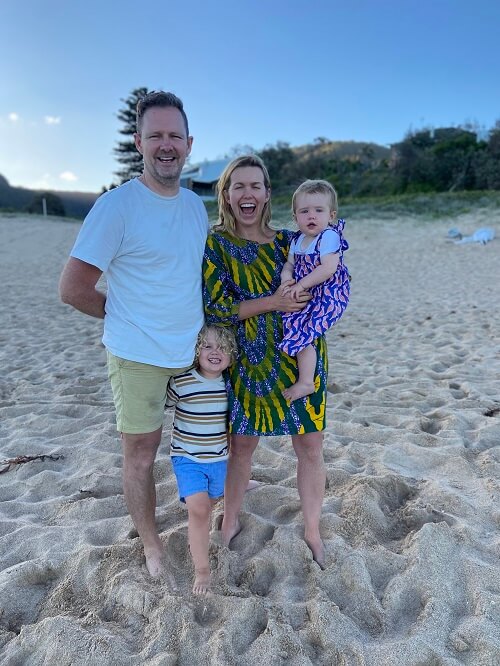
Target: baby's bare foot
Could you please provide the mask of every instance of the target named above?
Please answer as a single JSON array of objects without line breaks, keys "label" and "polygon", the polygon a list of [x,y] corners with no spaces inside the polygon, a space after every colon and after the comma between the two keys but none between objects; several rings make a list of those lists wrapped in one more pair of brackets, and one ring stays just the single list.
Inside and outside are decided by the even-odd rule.
[{"label": "baby's bare foot", "polygon": [[313,393],[314,393],[315,387],[314,382],[303,382],[299,381],[283,391],[283,395],[288,402],[292,402],[296,400],[304,397]]},{"label": "baby's bare foot", "polygon": [[195,578],[192,591],[194,595],[206,595],[210,591],[211,585],[211,579],[210,572],[209,568],[201,568],[199,569],[195,569]]}]

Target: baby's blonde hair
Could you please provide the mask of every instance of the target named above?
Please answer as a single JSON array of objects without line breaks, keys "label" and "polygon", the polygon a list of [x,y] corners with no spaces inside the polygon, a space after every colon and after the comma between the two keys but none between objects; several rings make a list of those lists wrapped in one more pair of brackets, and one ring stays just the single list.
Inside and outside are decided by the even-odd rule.
[{"label": "baby's blonde hair", "polygon": [[322,180],[306,180],[297,188],[292,197],[292,213],[295,217],[296,209],[296,200],[299,195],[304,194],[324,194],[330,196],[330,211],[335,213],[336,216],[338,201],[336,190],[334,188],[328,181]]},{"label": "baby's blonde hair", "polygon": [[230,356],[231,364],[236,360],[237,354],[237,345],[234,333],[228,327],[205,324],[200,331],[198,335],[195,350],[195,363],[198,364],[199,358],[200,350],[206,339],[209,332],[213,333],[218,344],[224,352]]}]

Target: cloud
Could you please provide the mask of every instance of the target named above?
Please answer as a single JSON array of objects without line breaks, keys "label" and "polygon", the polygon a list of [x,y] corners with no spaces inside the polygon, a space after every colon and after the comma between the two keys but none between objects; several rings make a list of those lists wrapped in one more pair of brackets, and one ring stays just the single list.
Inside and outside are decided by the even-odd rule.
[{"label": "cloud", "polygon": [[66,172],[62,172],[59,176],[60,179],[67,182],[74,182],[78,180],[78,178],[75,174],[70,171],[64,171]]},{"label": "cloud", "polygon": [[56,125],[60,124],[61,120],[61,118],[60,117],[50,116],[48,115],[44,117],[44,120],[47,125]]},{"label": "cloud", "polygon": [[8,115],[8,119],[12,122],[16,123],[19,119],[19,115],[17,113],[13,112]]}]

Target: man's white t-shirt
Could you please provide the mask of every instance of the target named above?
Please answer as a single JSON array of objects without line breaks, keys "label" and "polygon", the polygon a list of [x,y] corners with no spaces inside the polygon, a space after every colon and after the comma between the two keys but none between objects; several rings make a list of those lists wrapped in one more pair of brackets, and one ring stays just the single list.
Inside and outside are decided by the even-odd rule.
[{"label": "man's white t-shirt", "polygon": [[87,215],[70,255],[97,267],[105,274],[108,288],[105,310],[103,343],[112,354],[122,358],[162,367],[177,368],[187,367],[192,363],[197,335],[204,322],[202,295],[202,261],[209,225],[206,210],[200,198],[190,190],[181,188],[175,197],[166,197],[156,194],[136,178],[101,196]]}]

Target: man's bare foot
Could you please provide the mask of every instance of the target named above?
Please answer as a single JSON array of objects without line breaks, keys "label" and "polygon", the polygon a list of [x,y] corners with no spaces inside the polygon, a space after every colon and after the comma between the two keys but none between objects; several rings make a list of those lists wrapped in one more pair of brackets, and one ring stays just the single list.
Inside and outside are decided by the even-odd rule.
[{"label": "man's bare foot", "polygon": [[325,552],[324,545],[320,537],[315,538],[306,538],[304,539],[311,551],[313,556],[313,560],[317,563],[319,567],[323,570],[325,569]]},{"label": "man's bare foot", "polygon": [[242,528],[240,523],[238,520],[230,527],[226,525],[223,518],[221,528],[222,544],[228,547],[232,539],[240,533]]},{"label": "man's bare foot", "polygon": [[247,491],[253,490],[261,485],[260,482],[250,479],[252,480],[249,480],[246,490]]},{"label": "man's bare foot", "polygon": [[206,568],[195,569],[195,578],[192,591],[194,595],[206,595],[210,590],[211,584],[211,580],[210,571],[208,567]]},{"label": "man's bare foot", "polygon": [[304,397],[313,393],[314,393],[315,387],[314,382],[307,382],[298,380],[299,381],[283,391],[283,395],[288,402],[292,402],[296,400]]}]

